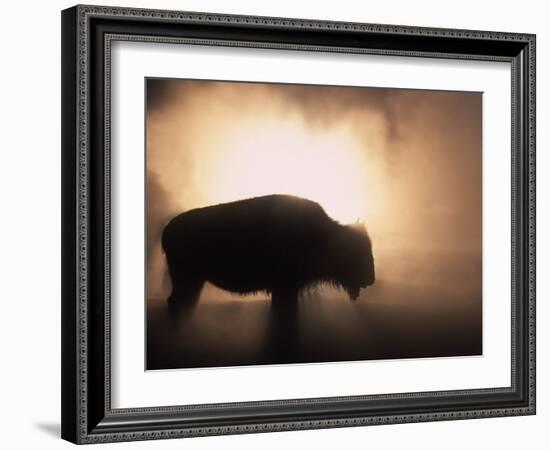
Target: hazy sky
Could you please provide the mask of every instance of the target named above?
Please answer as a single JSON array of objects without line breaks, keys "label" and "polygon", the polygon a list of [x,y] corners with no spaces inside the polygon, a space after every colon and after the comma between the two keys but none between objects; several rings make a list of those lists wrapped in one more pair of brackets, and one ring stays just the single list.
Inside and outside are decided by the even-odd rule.
[{"label": "hazy sky", "polygon": [[482,222],[482,94],[476,93],[443,92],[393,89],[149,79],[147,83],[147,204],[148,298],[165,297],[167,288],[160,242],[162,227],[174,215],[192,208],[270,193],[288,193],[303,196],[319,202],[331,217],[343,223],[362,219],[372,237],[378,276],[408,276],[417,264],[434,265],[433,270],[445,265],[445,255],[466,255],[479,259],[479,266],[446,268],[462,279],[474,276],[476,286],[480,285]]}]

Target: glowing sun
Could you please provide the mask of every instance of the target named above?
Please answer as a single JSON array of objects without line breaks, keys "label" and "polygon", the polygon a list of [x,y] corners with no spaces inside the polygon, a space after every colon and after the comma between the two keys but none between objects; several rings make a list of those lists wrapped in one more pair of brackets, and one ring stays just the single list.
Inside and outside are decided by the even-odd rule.
[{"label": "glowing sun", "polygon": [[366,164],[364,151],[344,129],[335,129],[316,131],[304,127],[300,124],[288,122],[259,123],[252,124],[233,133],[224,149],[214,161],[210,174],[212,178],[209,183],[210,197],[223,202],[276,193],[296,195],[318,202],[332,218],[344,223],[350,223],[359,218],[364,218],[368,202],[365,175]]}]

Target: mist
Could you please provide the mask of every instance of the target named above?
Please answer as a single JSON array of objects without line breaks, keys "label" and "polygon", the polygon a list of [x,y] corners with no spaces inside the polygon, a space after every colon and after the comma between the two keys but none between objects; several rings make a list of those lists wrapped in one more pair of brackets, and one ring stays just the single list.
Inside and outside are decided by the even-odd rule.
[{"label": "mist", "polygon": [[[161,309],[170,290],[160,238],[163,227],[175,215],[194,208],[270,193],[292,193],[320,202],[330,216],[344,224],[358,218],[365,223],[373,243],[377,280],[373,287],[363,290],[357,303],[351,304],[340,293],[326,290],[302,300],[303,337],[314,323],[330,323],[334,361],[338,359],[349,338],[351,318],[392,310],[398,316],[389,321],[400,329],[420,333],[419,323],[408,323],[404,313],[423,318],[425,342],[446,337],[445,330],[464,331],[471,352],[481,352],[482,160],[482,93],[205,81],[148,79],[146,128],[147,178],[147,304]],[[207,284],[200,298],[203,311],[218,305],[217,314],[197,316],[204,337],[207,329],[227,344],[220,318],[232,308],[255,308],[251,315],[242,312],[249,322],[248,338],[242,337],[240,348],[250,348],[253,333],[265,334],[265,327],[261,325],[270,297],[260,294],[242,299]],[[310,333],[312,342],[318,342],[321,337]],[[382,358],[391,350],[374,352]],[[225,329],[235,340],[238,333]],[[237,356],[227,363],[240,364]],[[178,351],[190,355],[191,349]],[[197,364],[209,365],[199,358]],[[255,361],[253,355],[243,360]],[[437,328],[439,334],[428,334]]]}]

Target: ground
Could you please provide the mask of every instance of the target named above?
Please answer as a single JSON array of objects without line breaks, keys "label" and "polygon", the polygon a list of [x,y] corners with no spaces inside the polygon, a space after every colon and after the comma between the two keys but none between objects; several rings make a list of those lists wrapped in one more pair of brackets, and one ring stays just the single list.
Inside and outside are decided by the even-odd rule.
[{"label": "ground", "polygon": [[[300,300],[297,315],[286,320],[274,317],[268,296],[253,299],[245,298],[208,299],[209,289],[205,290],[198,307],[191,316],[174,323],[168,315],[164,301],[149,301],[147,315],[147,369],[157,369],[315,362],[476,355],[482,354],[482,329],[481,286],[464,288],[457,280],[453,280],[438,267],[429,280],[378,277],[376,285],[362,291],[360,298],[355,302],[348,301],[344,295],[329,291],[320,296],[311,295]],[[462,257],[460,264],[470,268],[473,264]],[[455,262],[448,267],[457,267]]]}]

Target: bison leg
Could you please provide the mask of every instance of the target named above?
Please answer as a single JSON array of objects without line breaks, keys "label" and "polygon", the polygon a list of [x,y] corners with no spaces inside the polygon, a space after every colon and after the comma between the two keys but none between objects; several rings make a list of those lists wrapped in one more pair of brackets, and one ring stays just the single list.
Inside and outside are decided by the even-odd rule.
[{"label": "bison leg", "polygon": [[269,338],[269,346],[270,360],[275,363],[286,362],[293,362],[296,358],[296,352],[298,351],[299,337],[298,314],[298,288],[278,288],[271,291],[272,296]]},{"label": "bison leg", "polygon": [[188,279],[184,282],[179,283],[167,300],[170,313],[173,315],[192,311],[198,302],[200,295],[203,283],[202,281]]},{"label": "bison leg", "polygon": [[279,287],[272,289],[271,294],[272,297],[271,304],[272,311],[286,311],[291,312],[296,310],[298,301],[298,289],[293,287]]},{"label": "bison leg", "polygon": [[197,276],[176,265],[169,265],[169,272],[172,285],[172,292],[167,300],[169,307],[170,314],[178,314],[182,312],[190,311],[195,307],[198,302],[204,281]]}]

